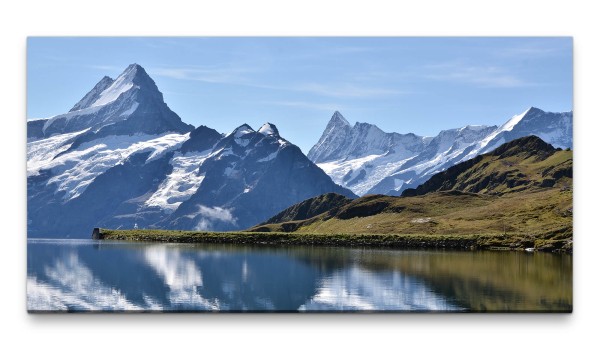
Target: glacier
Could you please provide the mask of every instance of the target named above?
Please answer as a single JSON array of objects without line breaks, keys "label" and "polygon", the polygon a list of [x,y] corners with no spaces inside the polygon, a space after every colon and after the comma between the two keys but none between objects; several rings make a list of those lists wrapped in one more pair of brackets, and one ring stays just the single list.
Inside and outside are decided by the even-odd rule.
[{"label": "glacier", "polygon": [[554,113],[531,107],[523,112],[512,117],[500,126],[470,125],[454,129],[444,130],[434,137],[428,137],[411,134],[385,133],[375,125],[357,122],[352,127],[339,111],[334,112],[320,139],[309,151],[308,157],[327,173],[335,182],[361,196],[367,194],[378,194],[399,195],[405,189],[415,187],[424,182],[433,175],[451,166],[492,150],[509,141],[523,136],[534,135],[557,147],[572,148],[572,112]]}]

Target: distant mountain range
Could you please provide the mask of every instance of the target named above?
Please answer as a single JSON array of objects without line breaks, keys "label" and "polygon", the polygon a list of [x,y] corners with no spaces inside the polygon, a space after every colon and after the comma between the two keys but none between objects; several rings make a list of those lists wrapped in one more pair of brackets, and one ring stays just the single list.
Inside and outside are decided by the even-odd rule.
[{"label": "distant mountain range", "polygon": [[195,127],[184,123],[166,104],[155,83],[140,65],[132,64],[115,79],[106,76],[67,113],[44,119],[29,121],[27,127],[28,236],[33,237],[88,237],[92,227],[121,228],[153,228],[219,230],[243,229],[263,221],[289,206],[311,197],[330,192],[356,197],[351,191],[336,184],[296,146],[281,137],[275,125],[266,123],[257,132],[245,123],[226,135],[205,126]]},{"label": "distant mountain range", "polygon": [[358,195],[375,194],[400,195],[406,188],[413,188],[424,182],[432,176],[456,164],[492,150],[509,141],[526,136],[535,135],[554,146],[564,148],[572,148],[573,141],[572,130],[572,112],[554,113],[532,107],[524,112],[511,118],[501,126],[470,126],[442,131],[436,137],[427,137],[411,134],[385,133],[375,125],[357,122],[353,127],[339,112],[335,112],[319,140],[308,153],[308,157],[326,172],[337,183],[351,190]]},{"label": "distant mountain range", "polygon": [[528,136],[507,142],[491,152],[476,157],[453,166],[435,175],[416,188],[404,190],[402,197],[382,195],[368,195],[354,200],[335,194],[328,194],[311,198],[285,209],[264,223],[251,229],[255,231],[271,231],[332,233],[435,234],[439,233],[478,234],[505,232],[531,234],[543,232],[555,234],[557,238],[568,238],[572,233],[572,151],[557,149],[535,136]]}]

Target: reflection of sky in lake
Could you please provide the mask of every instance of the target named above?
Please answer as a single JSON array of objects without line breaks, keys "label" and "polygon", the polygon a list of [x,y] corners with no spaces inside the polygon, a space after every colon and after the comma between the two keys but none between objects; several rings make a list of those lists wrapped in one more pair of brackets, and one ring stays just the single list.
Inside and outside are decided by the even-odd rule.
[{"label": "reflection of sky in lake", "polygon": [[400,260],[413,264],[421,263],[428,254],[397,251],[374,251],[342,248],[288,247],[275,248],[222,245],[187,245],[76,241],[51,241],[29,240],[28,248],[27,302],[29,311],[73,310],[94,311],[179,311],[284,311],[355,310],[438,311],[461,310],[454,299],[440,292],[414,273],[406,274],[398,266]]},{"label": "reflection of sky in lake", "polygon": [[382,272],[375,272],[362,269],[358,266],[351,266],[324,278],[320,282],[317,294],[310,299],[307,303],[301,306],[299,310],[374,310],[383,309],[409,311],[437,311],[458,310],[459,308],[447,303],[445,299],[435,294],[425,285],[396,271]]},{"label": "reflection of sky in lake", "polygon": [[144,259],[164,282],[168,289],[169,306],[183,305],[182,308],[204,310],[215,310],[219,308],[218,301],[215,300],[211,301],[204,298],[195,290],[203,285],[201,270],[193,259],[183,257],[177,249],[169,249],[163,245],[149,246],[144,252]]},{"label": "reflection of sky in lake", "polygon": [[80,262],[76,253],[68,253],[44,268],[45,280],[40,282],[36,277],[27,276],[27,305],[29,310],[65,310],[69,309],[88,310],[127,310],[160,309],[161,307],[148,298],[144,306],[131,303],[119,290],[108,286],[95,278],[91,270]]}]

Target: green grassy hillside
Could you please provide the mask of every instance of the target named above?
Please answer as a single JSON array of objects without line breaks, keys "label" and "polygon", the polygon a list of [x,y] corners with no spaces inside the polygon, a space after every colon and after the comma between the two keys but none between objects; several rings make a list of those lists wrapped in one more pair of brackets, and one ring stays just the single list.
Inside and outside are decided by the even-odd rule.
[{"label": "green grassy hillside", "polygon": [[458,164],[433,176],[426,182],[415,189],[408,189],[401,195],[406,196],[421,195],[436,191],[456,190],[468,192],[496,195],[548,187],[568,188],[572,186],[572,150],[558,150],[534,136],[529,136],[512,141],[501,146],[489,153]]}]

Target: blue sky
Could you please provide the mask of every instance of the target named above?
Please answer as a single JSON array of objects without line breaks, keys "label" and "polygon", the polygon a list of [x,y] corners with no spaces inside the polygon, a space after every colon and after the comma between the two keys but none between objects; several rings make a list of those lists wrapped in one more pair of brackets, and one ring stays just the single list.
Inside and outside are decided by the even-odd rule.
[{"label": "blue sky", "polygon": [[27,119],[44,118],[66,112],[105,75],[115,77],[131,63],[141,64],[163,92],[166,103],[187,123],[212,127],[221,132],[228,132],[246,122],[256,130],[265,122],[276,123],[282,136],[299,146],[306,153],[318,139],[334,111],[338,110],[351,122],[367,122],[375,124],[385,131],[433,136],[442,130],[473,124],[499,125],[532,105],[548,111],[571,111],[573,100],[572,38],[372,38],[299,37],[295,38],[201,38],[37,37],[27,39]]}]

